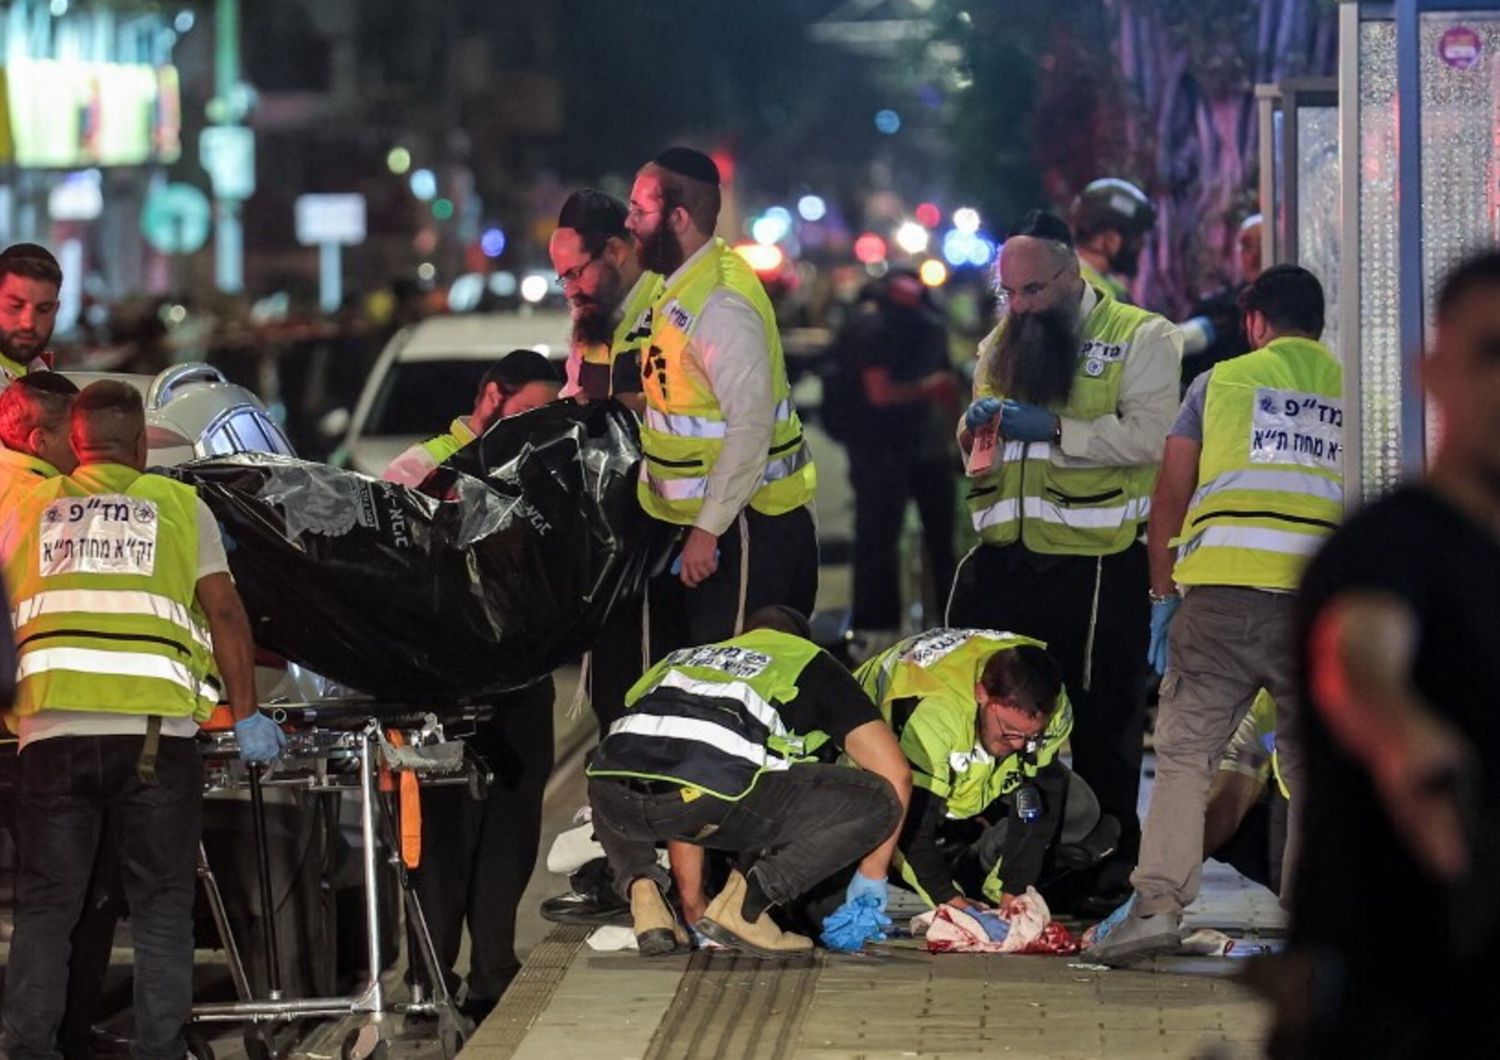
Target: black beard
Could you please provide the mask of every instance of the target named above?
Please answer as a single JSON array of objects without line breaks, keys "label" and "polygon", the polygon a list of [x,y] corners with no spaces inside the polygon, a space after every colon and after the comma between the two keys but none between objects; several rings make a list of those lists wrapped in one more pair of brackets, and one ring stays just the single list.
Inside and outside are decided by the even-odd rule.
[{"label": "black beard", "polygon": [[574,345],[593,346],[609,344],[613,338],[614,327],[613,314],[606,309],[602,303],[591,300],[584,311],[575,315],[573,319],[572,334]]},{"label": "black beard", "polygon": [[665,277],[670,275],[682,265],[686,257],[682,244],[663,218],[655,231],[639,239],[638,250],[638,260],[643,270],[655,272]]},{"label": "black beard", "polygon": [[1011,315],[1001,337],[994,364],[1000,378],[992,381],[1000,392],[1019,401],[1050,408],[1066,405],[1073,385],[1080,343],[1080,329],[1066,306]]},{"label": "black beard", "polygon": [[21,341],[17,339],[15,331],[0,331],[0,353],[21,365],[25,364],[46,350],[51,337],[51,332],[35,340]]}]

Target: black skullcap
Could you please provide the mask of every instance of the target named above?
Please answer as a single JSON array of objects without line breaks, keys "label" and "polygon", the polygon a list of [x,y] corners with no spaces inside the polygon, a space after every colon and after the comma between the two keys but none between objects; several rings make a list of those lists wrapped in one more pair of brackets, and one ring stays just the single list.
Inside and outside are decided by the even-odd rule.
[{"label": "black skullcap", "polygon": [[530,348],[514,349],[505,355],[484,374],[482,386],[494,382],[504,387],[518,388],[533,381],[562,382],[561,377],[556,367],[542,354]]},{"label": "black skullcap", "polygon": [[694,149],[680,146],[673,146],[666,149],[653,160],[654,164],[668,171],[687,178],[716,186],[720,185],[720,175],[717,166],[708,155]]},{"label": "black skullcap", "polygon": [[60,373],[42,370],[30,372],[16,379],[11,385],[19,385],[24,389],[61,396],[76,396],[80,390],[73,381]]},{"label": "black skullcap", "polygon": [[1057,242],[1069,247],[1074,246],[1070,229],[1064,221],[1052,213],[1039,209],[1034,209],[1025,213],[1011,233],[1011,236],[1025,236]]},{"label": "black skullcap", "polygon": [[557,220],[558,227],[575,230],[585,239],[596,236],[625,238],[627,234],[625,223],[628,208],[625,203],[603,191],[591,188],[584,188],[572,193],[563,204]]},{"label": "black skullcap", "polygon": [[27,242],[22,242],[9,245],[0,255],[0,262],[23,260],[39,261],[49,265],[55,269],[60,269],[59,263],[52,253],[39,244]]}]

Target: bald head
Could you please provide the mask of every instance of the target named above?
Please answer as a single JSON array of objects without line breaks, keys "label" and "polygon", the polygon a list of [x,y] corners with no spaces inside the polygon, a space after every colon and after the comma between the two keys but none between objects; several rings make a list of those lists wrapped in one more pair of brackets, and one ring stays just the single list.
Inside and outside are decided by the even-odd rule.
[{"label": "bald head", "polygon": [[1072,248],[1060,241],[1028,235],[1015,235],[1008,239],[1001,248],[997,270],[999,288],[1009,302],[1012,313],[1051,308],[1081,297],[1081,277],[1078,259]]},{"label": "bald head", "polygon": [[70,442],[81,464],[118,463],[145,471],[147,450],[144,409],[140,393],[133,387],[120,381],[106,380],[90,384],[81,391],[73,404],[70,429]]},{"label": "bald head", "polygon": [[65,474],[77,464],[68,443],[69,412],[78,388],[64,376],[51,372],[33,372],[16,380],[0,394],[0,443],[10,450],[43,460]]}]

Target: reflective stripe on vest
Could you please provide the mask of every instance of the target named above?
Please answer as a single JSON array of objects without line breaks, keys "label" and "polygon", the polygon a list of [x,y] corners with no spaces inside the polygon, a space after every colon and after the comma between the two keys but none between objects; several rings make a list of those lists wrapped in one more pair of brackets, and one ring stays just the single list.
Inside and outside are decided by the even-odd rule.
[{"label": "reflective stripe on vest", "polygon": [[820,648],[800,638],[768,630],[757,630],[720,643],[674,652],[655,666],[627,693],[625,715],[612,724],[587,770],[589,776],[648,778],[697,788],[730,802],[743,797],[763,773],[788,769],[817,738],[790,733],[776,706],[795,699],[800,672],[822,652]]},{"label": "reflective stripe on vest", "polygon": [[1342,368],[1330,352],[1311,339],[1274,339],[1267,347],[1213,366],[1205,391],[1202,448],[1199,459],[1199,488],[1195,491],[1178,538],[1174,579],[1184,585],[1214,584],[1278,590],[1295,590],[1306,561],[1342,519],[1344,495],[1342,469]]},{"label": "reflective stripe on vest", "polygon": [[717,238],[669,287],[664,287],[650,310],[651,329],[649,347],[642,357],[642,387],[647,407],[641,431],[643,458],[638,495],[644,511],[658,519],[691,526],[702,506],[712,468],[722,450],[727,429],[723,411],[706,378],[690,355],[702,311],[715,291],[725,289],[746,300],[762,318],[776,406],[765,472],[749,503],[757,511],[775,516],[810,503],[816,488],[815,468],[790,394],[780,337],[773,309],[757,277],[740,256]]},{"label": "reflective stripe on vest", "polygon": [[[983,543],[998,546],[1021,541],[1029,551],[1048,554],[1105,555],[1122,551],[1135,541],[1147,516],[1158,465],[1124,466],[1081,466],[1054,463],[1054,448],[1050,443],[1009,441],[998,448],[994,470],[972,482],[967,498],[973,524]],[[1118,413],[1121,381],[1136,332],[1155,315],[1115,300],[1104,290],[1094,287],[1096,302],[1085,321],[1076,371],[1067,404],[1052,410],[1065,418],[1088,421]],[[1005,326],[1004,321],[985,341],[988,356],[992,356]],[[981,378],[974,396],[1005,396]]]},{"label": "reflective stripe on vest", "polygon": [[23,716],[45,709],[206,718],[220,696],[206,620],[196,602],[198,550],[197,494],[190,486],[118,465],[83,465],[71,476],[48,480],[23,498],[0,537],[16,635],[19,679],[15,711]]}]

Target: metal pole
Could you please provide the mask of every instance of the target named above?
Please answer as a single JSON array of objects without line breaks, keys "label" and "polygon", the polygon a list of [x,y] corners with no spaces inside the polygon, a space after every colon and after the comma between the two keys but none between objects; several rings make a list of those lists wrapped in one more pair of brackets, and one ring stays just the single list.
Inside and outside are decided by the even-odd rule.
[{"label": "metal pole", "polygon": [[[234,124],[243,116],[230,110],[240,80],[239,59],[239,0],[216,0],[215,41],[215,90],[222,112],[218,124]],[[243,290],[243,243],[238,201],[216,196],[214,204],[215,226],[215,276],[218,289],[227,293],[238,293]]]},{"label": "metal pole", "polygon": [[268,996],[273,1001],[281,1000],[279,947],[275,923],[275,901],[271,878],[266,818],[261,779],[262,765],[252,763],[249,768],[249,781],[252,805],[252,821],[258,864],[258,877],[264,942],[267,954]]},{"label": "metal pole", "polygon": [[370,984],[368,998],[371,1004],[370,1012],[380,1013],[385,1010],[380,973],[380,924],[378,867],[379,863],[376,817],[378,792],[376,782],[375,750],[376,732],[373,727],[365,729],[360,758],[361,806],[361,824],[364,864],[364,879],[366,894],[366,923]]},{"label": "metal pole", "polygon": [[1425,404],[1420,386],[1419,369],[1425,343],[1422,244],[1423,239],[1421,149],[1420,17],[1418,0],[1397,0],[1395,7],[1396,24],[1398,124],[1397,130],[1399,306],[1398,321],[1399,350],[1402,366],[1402,398],[1400,416],[1402,466],[1406,477],[1415,478],[1425,469]]},{"label": "metal pole", "polygon": [[1344,370],[1345,447],[1343,469],[1346,510],[1352,511],[1361,503],[1363,492],[1363,433],[1362,344],[1360,214],[1361,193],[1360,84],[1360,13],[1357,3],[1344,3],[1339,10],[1339,97],[1341,195],[1340,280],[1340,356]]}]

